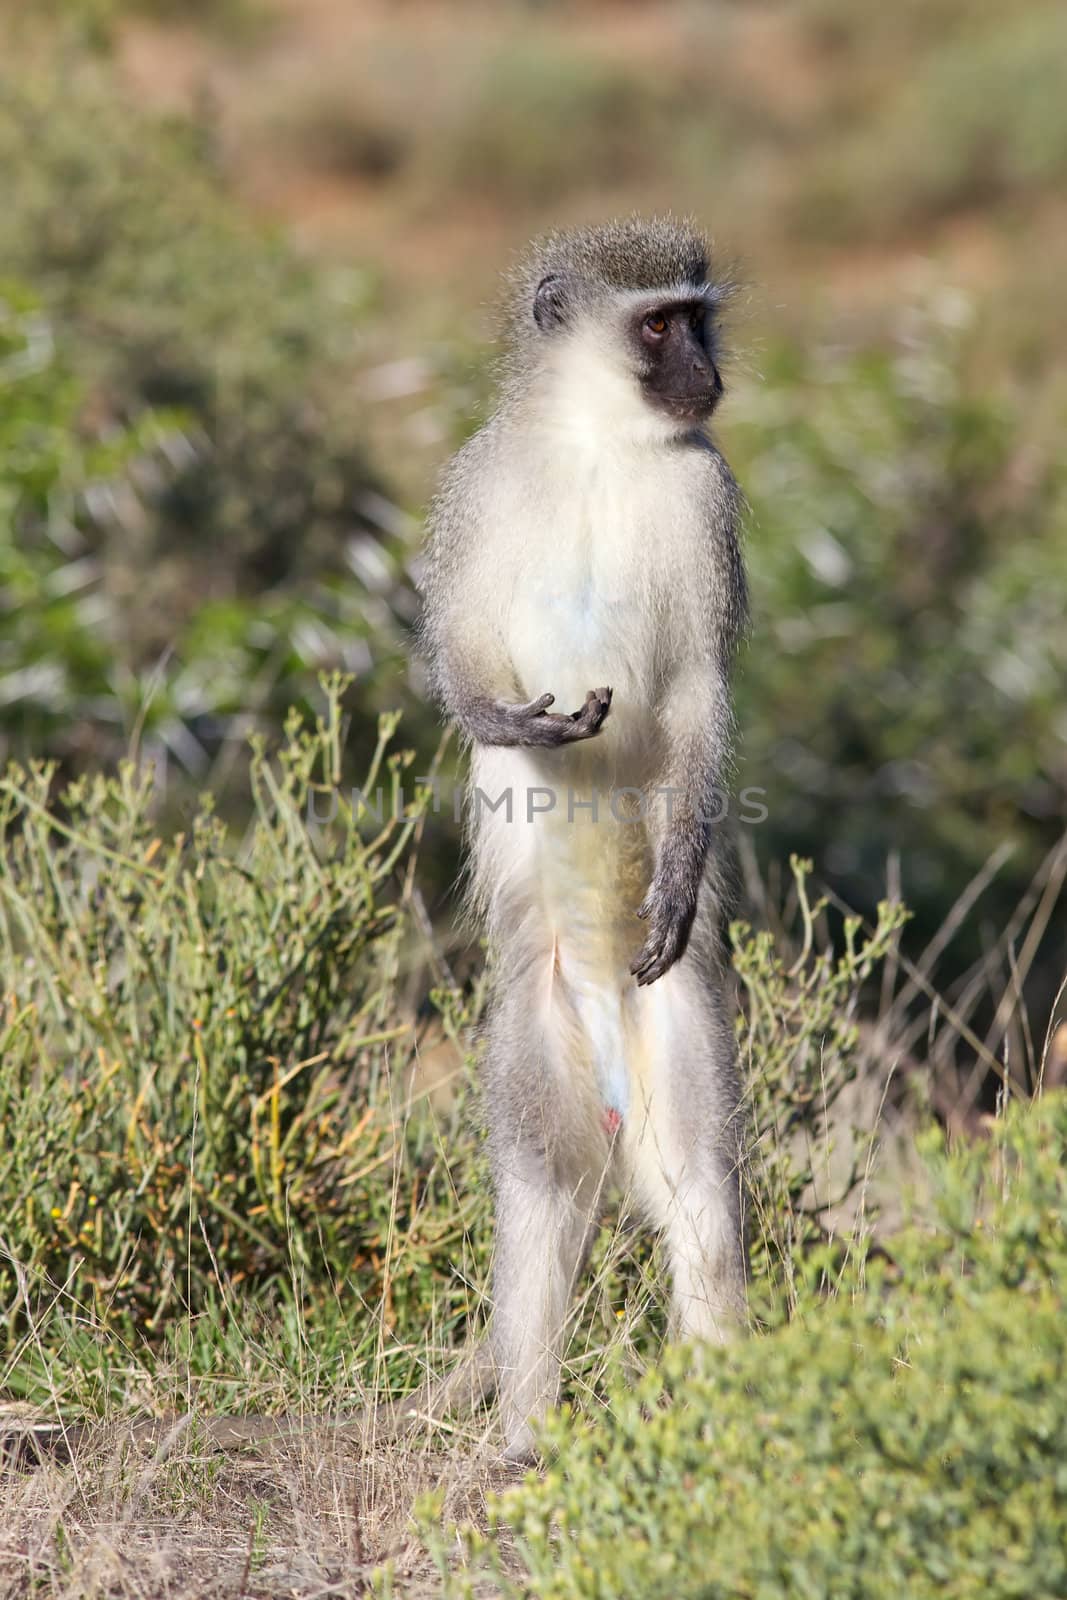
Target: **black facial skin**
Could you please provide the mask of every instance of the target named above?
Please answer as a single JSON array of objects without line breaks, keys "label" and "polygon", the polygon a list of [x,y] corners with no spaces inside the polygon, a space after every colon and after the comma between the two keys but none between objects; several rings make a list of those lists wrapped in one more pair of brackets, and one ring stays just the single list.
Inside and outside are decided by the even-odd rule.
[{"label": "black facial skin", "polygon": [[703,300],[688,300],[656,305],[642,310],[635,319],[633,337],[640,353],[642,390],[650,405],[676,419],[698,423],[710,416],[723,393],[722,381],[709,349],[710,320]]},{"label": "black facial skin", "polygon": [[[640,380],[645,397],[653,408],[677,420],[698,424],[710,417],[723,393],[723,384],[711,351],[712,319],[704,298],[696,297],[662,302],[646,302],[632,322],[632,338],[637,352]],[[573,297],[581,288],[565,275],[552,273],[541,280],[533,300],[533,320],[544,335],[550,335],[569,323]]]}]

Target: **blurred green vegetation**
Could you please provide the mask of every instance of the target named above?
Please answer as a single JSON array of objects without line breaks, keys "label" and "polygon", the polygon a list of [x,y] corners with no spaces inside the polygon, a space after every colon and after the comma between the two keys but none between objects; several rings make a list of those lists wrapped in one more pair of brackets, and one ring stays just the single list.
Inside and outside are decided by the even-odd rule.
[{"label": "blurred green vegetation", "polygon": [[771,1336],[696,1360],[678,1350],[636,1386],[620,1374],[596,1418],[562,1413],[545,1432],[554,1462],[490,1504],[489,1537],[472,1528],[465,1530],[466,1561],[457,1573],[449,1556],[456,1546],[437,1531],[438,1504],[428,1504],[424,1522],[449,1596],[481,1594],[472,1573],[491,1569],[497,1594],[528,1600],[612,1600],[631,1595],[670,1595],[678,1600],[830,1596],[877,1600],[1063,1595],[1067,1590],[1064,1532],[1067,1491],[1061,1444],[1067,1421],[1067,1374],[1062,1337],[1067,1199],[1062,1153],[1067,1133],[1067,1101],[1061,1093],[1036,1110],[1018,1110],[997,1128],[993,1143],[947,1155],[932,1139],[926,1145],[939,1197],[935,1227],[891,1238],[882,1261],[845,1269],[829,1298],[812,1293],[803,1316]]},{"label": "blurred green vegetation", "polygon": [[76,703],[95,703],[102,718],[118,721],[127,709],[96,594],[100,568],[77,525],[87,493],[125,481],[139,455],[150,461],[166,426],[164,419],[146,411],[134,427],[113,426],[105,436],[89,437],[81,426],[83,395],[80,384],[57,362],[51,327],[28,294],[9,284],[0,297],[0,374],[6,402],[0,412],[0,663],[3,674],[3,722],[6,739],[27,749],[55,749],[64,738],[76,740],[83,728],[70,720]]},{"label": "blurred green vegetation", "polygon": [[114,43],[117,28],[125,21],[155,21],[194,25],[208,29],[216,36],[231,43],[252,40],[271,17],[270,0],[40,0],[36,16],[70,29],[72,37],[94,49],[109,49]]},{"label": "blurred green vegetation", "polygon": [[237,216],[218,182],[204,131],[145,120],[122,103],[106,70],[82,59],[66,70],[0,78],[0,160],[9,176],[0,228],[0,254],[11,281],[3,296],[4,377],[9,396],[0,437],[0,547],[11,572],[0,603],[0,645],[9,674],[0,721],[0,743],[12,753],[113,759],[134,735],[196,776],[227,739],[240,739],[257,718],[276,727],[288,704],[308,692],[317,667],[349,666],[362,672],[364,754],[373,726],[376,673],[394,679],[414,597],[402,574],[396,540],[379,527],[380,483],[367,461],[350,381],[351,361],[374,289],[359,270],[320,273]]},{"label": "blurred green vegetation", "polygon": [[930,935],[963,885],[1003,845],[1014,850],[994,899],[1004,919],[1067,826],[1067,636],[1061,622],[1067,589],[1067,474],[1058,453],[1019,469],[1026,422],[1022,397],[973,389],[965,377],[971,305],[961,295],[941,291],[902,314],[894,341],[883,348],[808,354],[782,349],[765,364],[763,385],[747,389],[728,424],[734,461],[753,504],[749,546],[756,620],[741,679],[742,782],[765,784],[770,815],[762,848],[770,859],[793,847],[815,854],[847,899],[866,905],[892,854],[900,858],[905,893],[923,933]]},{"label": "blurred green vegetation", "polygon": [[[657,150],[670,135],[671,120],[678,110],[674,95],[651,80],[602,59],[518,42],[481,62],[472,93],[465,101],[442,151],[451,186],[475,186],[493,200],[519,192],[539,203],[550,203],[574,190],[616,186],[647,176],[657,168]],[[545,130],[549,136],[534,136],[534,130]],[[574,160],[577,149],[584,153],[581,161]]]},{"label": "blurred green vegetation", "polygon": [[905,6],[861,29],[837,6],[839,29],[824,36],[853,63],[863,86],[874,89],[873,102],[861,93],[849,94],[848,77],[841,73],[841,95],[833,115],[839,138],[799,159],[798,181],[789,198],[790,222],[800,235],[821,240],[893,240],[956,214],[1000,205],[1016,212],[1042,198],[1051,199],[1067,177],[1067,110],[1058,88],[1067,41],[1067,20],[1060,6],[956,5],[943,0],[926,9],[925,28],[916,8]]}]

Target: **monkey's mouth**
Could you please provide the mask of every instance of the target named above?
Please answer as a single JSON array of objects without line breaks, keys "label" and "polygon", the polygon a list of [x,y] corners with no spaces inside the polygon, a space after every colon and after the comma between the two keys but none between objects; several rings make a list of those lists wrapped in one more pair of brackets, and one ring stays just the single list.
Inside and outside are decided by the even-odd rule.
[{"label": "monkey's mouth", "polygon": [[682,395],[657,394],[652,397],[656,405],[670,415],[685,420],[697,420],[710,415],[714,410],[722,394],[721,386],[694,394]]}]

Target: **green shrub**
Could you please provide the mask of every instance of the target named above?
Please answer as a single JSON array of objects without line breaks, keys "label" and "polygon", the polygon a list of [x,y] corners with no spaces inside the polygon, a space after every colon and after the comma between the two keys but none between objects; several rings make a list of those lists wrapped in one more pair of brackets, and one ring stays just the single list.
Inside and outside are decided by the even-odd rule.
[{"label": "green shrub", "polygon": [[[812,1259],[820,1259],[826,1234],[823,1216],[829,1201],[829,1146],[846,1132],[840,1099],[863,1065],[859,1015],[872,975],[880,974],[908,914],[902,906],[883,902],[873,929],[864,934],[859,917],[844,920],[840,949],[816,938],[816,924],[826,910],[826,901],[809,902],[807,879],[812,864],[792,858],[799,949],[789,949],[789,937],[737,923],[732,929],[733,965],[739,979],[743,1001],[736,1027],[750,1121],[753,1204],[751,1309],[770,1324],[796,1310],[797,1280]],[[860,1181],[877,1129],[868,1129],[858,1144],[858,1159],[839,1179],[835,1202],[847,1201]]]},{"label": "green shrub", "polygon": [[0,752],[52,753],[69,764],[83,758],[101,738],[123,741],[140,720],[149,745],[171,737],[180,725],[174,693],[158,692],[146,706],[144,684],[124,660],[128,610],[111,596],[90,507],[96,506],[96,525],[113,508],[135,501],[137,476],[165,471],[167,452],[182,443],[182,418],[162,411],[143,410],[134,422],[93,425],[88,392],[55,345],[54,326],[33,296],[12,282],[0,288],[0,372],[6,397],[0,420]]},{"label": "green shrub", "polygon": [[[889,1263],[867,1269],[867,1281],[770,1336],[707,1357],[698,1371],[682,1350],[636,1387],[613,1386],[606,1411],[594,1417],[558,1416],[546,1432],[556,1458],[543,1479],[531,1476],[491,1506],[489,1540],[467,1531],[467,1558],[497,1571],[500,1594],[533,1600],[628,1600],[637,1595],[682,1600],[834,1596],[878,1600],[1067,1595],[1067,1477],[1061,1451],[1067,1420],[1067,1365],[1062,1334],[1067,1247],[1067,1182],[1063,1161],[1067,1100],[1059,1096],[1035,1110],[1011,1114],[987,1145],[934,1161],[942,1198],[936,1230],[897,1240]],[[463,1573],[448,1580],[450,1593],[474,1593]]]},{"label": "green shrub", "polygon": [[[131,1359],[148,1366],[178,1339],[201,1374],[225,1369],[233,1329],[280,1323],[305,1313],[347,1345],[348,1362],[385,1360],[385,1379],[403,1388],[481,1317],[490,1210],[476,1108],[464,1091],[436,1118],[411,1088],[417,1048],[408,1006],[410,882],[419,810],[401,803],[411,752],[386,753],[396,718],[385,718],[363,792],[381,798],[382,817],[355,816],[341,785],[342,683],[329,684],[325,717],[312,729],[294,716],[276,760],[257,745],[249,770],[252,818],[243,842],[232,843],[206,796],[188,831],[168,839],[159,826],[151,770],[134,766],[62,787],[49,767],[9,768],[0,785],[0,965],[5,977],[0,1014],[0,1304],[7,1306],[4,1388],[35,1399],[52,1392],[61,1366],[68,1404],[98,1409]],[[863,1060],[855,1017],[864,986],[890,950],[902,912],[887,906],[870,937],[850,925],[840,956],[817,945],[801,867],[796,868],[800,931],[797,950],[740,924],[734,930],[735,962],[748,999],[738,1025],[755,1139],[756,1227],[754,1305],[767,1323],[791,1314],[811,1258],[821,1272],[825,1184],[816,1172],[839,1119],[839,1097]],[[601,1383],[605,1337],[643,1365],[658,1352],[664,1322],[656,1251],[645,1236],[607,1226],[576,1319],[571,1378],[588,1387]],[[481,987],[435,991],[436,1007],[454,1041],[477,1019]]]},{"label": "green shrub", "polygon": [[[118,1337],[137,1348],[231,1297],[251,1316],[258,1305],[347,1306],[352,1354],[373,1352],[383,1324],[397,1361],[435,1325],[445,1343],[465,1316],[467,1292],[456,1273],[470,1228],[484,1241],[484,1184],[455,1193],[434,1120],[408,1103],[414,1031],[398,1005],[398,970],[407,912],[401,892],[417,815],[391,814],[362,831],[337,788],[340,768],[340,684],[332,685],[326,718],[313,730],[292,721],[277,761],[257,749],[250,770],[253,816],[244,844],[235,849],[207,805],[186,834],[162,842],[152,815],[150,776],[126,764],[115,778],[84,779],[54,795],[48,768],[10,769],[0,789],[0,960],[5,982],[0,1028],[0,1303],[9,1309],[2,1336],[15,1392],[46,1393],[51,1360],[77,1324],[90,1344]],[[411,755],[382,755],[394,724],[387,720],[365,790],[397,790]],[[453,1159],[476,1165],[478,1157],[457,1104]],[[308,808],[324,812],[335,796],[337,821],[319,826]]]}]

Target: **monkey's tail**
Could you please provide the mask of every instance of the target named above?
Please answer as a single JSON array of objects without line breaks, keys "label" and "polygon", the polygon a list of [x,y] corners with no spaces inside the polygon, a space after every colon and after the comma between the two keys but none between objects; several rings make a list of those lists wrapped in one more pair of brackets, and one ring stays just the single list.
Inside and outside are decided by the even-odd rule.
[{"label": "monkey's tail", "polygon": [[[164,1460],[192,1426],[199,1441],[211,1450],[234,1451],[251,1446],[266,1448],[305,1437],[350,1440],[370,1449],[414,1433],[419,1425],[439,1423],[448,1416],[469,1417],[492,1398],[497,1386],[497,1371],[489,1341],[485,1337],[468,1341],[452,1369],[444,1377],[432,1378],[397,1403],[387,1402],[335,1417],[319,1418],[248,1414],[232,1417],[198,1417],[193,1413],[120,1424],[107,1431],[115,1442],[153,1446],[158,1460]],[[42,1422],[14,1417],[0,1420],[0,1464],[31,1469],[47,1460],[70,1462],[80,1446],[100,1436],[101,1423],[80,1421]]]}]

